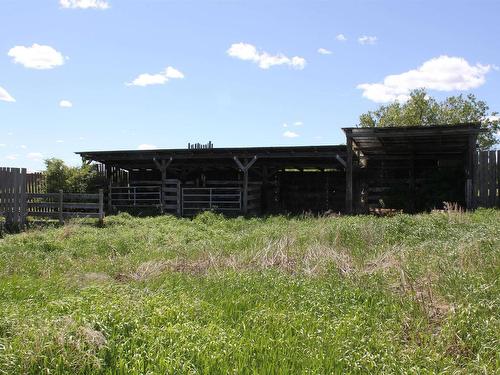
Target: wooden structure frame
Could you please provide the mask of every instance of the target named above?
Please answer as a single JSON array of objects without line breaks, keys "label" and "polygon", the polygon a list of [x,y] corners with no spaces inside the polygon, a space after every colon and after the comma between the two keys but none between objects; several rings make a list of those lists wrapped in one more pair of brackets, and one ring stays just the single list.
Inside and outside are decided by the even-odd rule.
[{"label": "wooden structure frame", "polygon": [[[77,152],[85,161],[102,163],[108,172],[124,170],[128,172],[128,183],[131,187],[136,183],[154,183],[159,185],[164,197],[167,193],[174,194],[169,199],[178,203],[175,208],[162,197],[160,212],[182,214],[182,188],[197,188],[238,187],[241,191],[241,209],[239,214],[254,214],[341,211],[347,213],[365,212],[377,205],[388,204],[409,212],[422,211],[442,204],[442,200],[456,201],[468,208],[475,208],[478,188],[476,174],[476,144],[481,125],[472,123],[463,125],[378,128],[343,128],[347,145],[283,147],[216,148],[203,148]],[[426,186],[433,186],[435,174],[445,170],[451,173],[447,181],[452,188],[448,192],[445,187],[434,196],[424,194]],[[389,198],[391,189],[404,196],[405,205],[400,207]],[[167,181],[178,181],[177,196],[173,187],[167,187]],[[113,179],[108,177],[108,191],[113,189]],[[113,209],[111,196],[108,192],[108,208]],[[379,193],[375,200],[374,191]]]},{"label": "wooden structure frame", "polygon": [[[287,178],[295,173],[295,178],[305,184],[311,172],[322,173],[326,184],[328,174],[335,174],[335,178],[344,184],[346,149],[344,145],[331,146],[271,147],[236,148],[216,148],[145,150],[78,152],[84,160],[103,163],[108,171],[121,169],[129,172],[129,184],[133,185],[138,182],[160,184],[164,190],[167,181],[175,180],[179,181],[178,196],[178,205],[176,209],[168,209],[163,202],[160,212],[181,213],[182,201],[181,192],[183,188],[218,187],[237,187],[241,189],[241,211],[237,214],[252,214],[290,212],[290,208],[277,197],[280,192],[285,193],[289,200],[297,200],[302,195],[300,191],[291,192],[279,183],[285,174]],[[331,209],[340,210],[344,207],[333,207],[331,193],[330,198],[324,200],[326,203],[310,207],[306,205],[296,207],[293,212],[314,211],[319,212]],[[337,202],[343,202],[342,189],[338,189]],[[112,198],[108,193],[108,210],[113,209]],[[112,192],[113,186],[109,177],[108,190]],[[328,196],[328,191],[326,186],[323,195]],[[305,195],[308,191],[302,191]]]},{"label": "wooden structure frame", "polygon": [[[481,131],[479,122],[467,124],[429,126],[372,128],[343,128],[347,141],[347,171],[346,212],[364,211],[369,207],[363,207],[362,197],[357,197],[357,206],[353,204],[353,174],[357,176],[357,183],[366,187],[376,188],[380,184],[390,188],[390,185],[406,185],[406,206],[400,208],[410,212],[422,211],[424,207],[417,205],[417,177],[421,178],[420,184],[429,184],[429,178],[425,176],[431,171],[443,171],[447,168],[455,171],[458,175],[449,179],[460,186],[456,188],[462,191],[461,196],[455,196],[449,201],[457,201],[469,210],[476,207],[474,190],[479,182],[475,180],[475,161],[477,137]],[[431,200],[426,203],[428,208],[442,203]],[[393,173],[397,170],[404,173]],[[459,176],[462,171],[464,176]],[[352,155],[355,155],[355,162]]]}]

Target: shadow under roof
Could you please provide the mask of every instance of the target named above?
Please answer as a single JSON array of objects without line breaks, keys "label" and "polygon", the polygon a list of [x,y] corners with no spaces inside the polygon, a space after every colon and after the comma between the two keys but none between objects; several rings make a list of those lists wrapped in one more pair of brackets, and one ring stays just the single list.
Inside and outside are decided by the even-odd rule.
[{"label": "shadow under roof", "polygon": [[382,158],[390,156],[395,157],[407,157],[411,155],[423,157],[464,154],[469,148],[471,137],[475,145],[478,135],[481,131],[479,123],[468,123],[466,124],[426,126],[398,127],[364,128],[342,128],[347,137],[351,137],[353,141],[353,148],[369,158]]}]

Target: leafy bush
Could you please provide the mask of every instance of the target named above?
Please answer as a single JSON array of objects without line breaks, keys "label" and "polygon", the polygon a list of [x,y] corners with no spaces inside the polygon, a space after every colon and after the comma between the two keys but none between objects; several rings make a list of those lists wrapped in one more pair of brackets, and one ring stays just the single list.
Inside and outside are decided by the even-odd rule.
[{"label": "leafy bush", "polygon": [[45,188],[46,192],[56,192],[60,190],[76,193],[89,193],[96,192],[99,187],[105,184],[104,178],[98,171],[96,165],[83,164],[79,167],[75,167],[67,166],[61,159],[52,158],[45,160],[46,168],[44,172],[45,182]]}]

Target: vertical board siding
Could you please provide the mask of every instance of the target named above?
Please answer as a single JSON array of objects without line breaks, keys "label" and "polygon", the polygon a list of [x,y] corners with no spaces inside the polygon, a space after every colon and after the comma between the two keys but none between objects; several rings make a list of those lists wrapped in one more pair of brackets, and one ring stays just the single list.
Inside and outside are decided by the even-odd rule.
[{"label": "vertical board siding", "polygon": [[24,225],[26,214],[26,168],[16,168],[0,167],[0,213],[5,219],[7,225],[16,224],[21,227]]},{"label": "vertical board siding", "polygon": [[475,169],[475,184],[474,191],[477,207],[500,207],[500,150],[495,151],[478,151],[474,159]]}]

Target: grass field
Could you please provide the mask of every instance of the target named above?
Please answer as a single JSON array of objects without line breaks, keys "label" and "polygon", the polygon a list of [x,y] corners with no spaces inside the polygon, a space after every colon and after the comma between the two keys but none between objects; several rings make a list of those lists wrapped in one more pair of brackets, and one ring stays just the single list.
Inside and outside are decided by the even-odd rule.
[{"label": "grass field", "polygon": [[0,374],[60,374],[65,373],[144,374],[229,374],[432,373],[500,373],[500,210],[479,210],[471,214],[449,212],[385,218],[366,217],[226,219],[208,212],[190,220],[171,217],[133,218],[125,214],[106,218],[103,229],[83,221],[60,227],[34,229],[0,239]]}]

